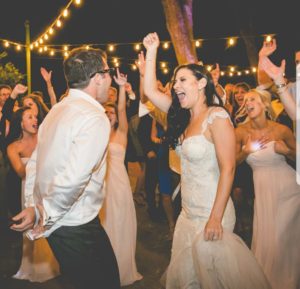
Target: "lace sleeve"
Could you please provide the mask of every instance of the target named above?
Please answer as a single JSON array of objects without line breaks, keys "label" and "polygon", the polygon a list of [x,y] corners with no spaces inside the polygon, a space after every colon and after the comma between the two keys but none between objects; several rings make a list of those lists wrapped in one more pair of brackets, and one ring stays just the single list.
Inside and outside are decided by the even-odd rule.
[{"label": "lace sleeve", "polygon": [[207,129],[207,125],[210,124],[212,124],[215,119],[218,118],[226,119],[227,118],[229,119],[232,126],[233,126],[233,124],[229,115],[223,108],[219,107],[217,108],[213,108],[211,112],[209,114],[205,121],[203,122],[202,127],[202,134]]}]

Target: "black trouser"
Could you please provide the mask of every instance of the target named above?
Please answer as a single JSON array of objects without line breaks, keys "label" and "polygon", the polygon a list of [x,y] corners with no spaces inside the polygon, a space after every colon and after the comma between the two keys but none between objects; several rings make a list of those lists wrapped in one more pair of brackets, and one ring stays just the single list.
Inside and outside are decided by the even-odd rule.
[{"label": "black trouser", "polygon": [[120,280],[117,262],[111,245],[108,237],[104,229],[100,224],[98,217],[86,224],[78,226],[63,226],[54,231],[47,239],[52,250],[60,265],[61,272],[75,288],[86,288],[91,289],[95,288],[100,289],[120,289]]}]

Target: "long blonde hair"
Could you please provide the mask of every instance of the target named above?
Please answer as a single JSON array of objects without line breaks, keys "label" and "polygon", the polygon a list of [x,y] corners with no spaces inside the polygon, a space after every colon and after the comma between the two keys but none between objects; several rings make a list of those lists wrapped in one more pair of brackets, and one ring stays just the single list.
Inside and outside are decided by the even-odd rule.
[{"label": "long blonde hair", "polygon": [[[271,102],[271,93],[268,91],[263,89],[255,88],[254,89],[250,89],[247,93],[247,94],[252,92],[258,94],[263,104],[265,105],[266,109],[266,114],[268,118],[274,121],[275,121],[276,117],[276,115],[272,107]],[[245,107],[245,99],[242,105],[237,112],[236,118],[239,118],[247,115]],[[247,118],[246,122],[248,120],[248,116]]]}]

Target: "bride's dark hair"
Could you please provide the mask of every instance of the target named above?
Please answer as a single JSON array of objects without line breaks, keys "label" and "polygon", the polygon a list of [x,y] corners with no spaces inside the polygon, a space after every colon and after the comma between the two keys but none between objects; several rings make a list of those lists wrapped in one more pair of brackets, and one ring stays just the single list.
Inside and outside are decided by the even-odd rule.
[{"label": "bride's dark hair", "polygon": [[204,78],[207,80],[207,84],[204,89],[205,89],[206,103],[209,106],[223,106],[222,100],[217,93],[210,73],[204,69],[203,65],[193,64],[185,64],[177,67],[174,72],[171,83],[172,83],[171,87],[172,103],[167,114],[168,128],[165,135],[165,139],[173,149],[178,145],[178,139],[184,132],[190,120],[190,110],[182,108],[179,102],[178,97],[174,90],[173,86],[176,75],[179,70],[184,68],[189,69],[198,80]]}]

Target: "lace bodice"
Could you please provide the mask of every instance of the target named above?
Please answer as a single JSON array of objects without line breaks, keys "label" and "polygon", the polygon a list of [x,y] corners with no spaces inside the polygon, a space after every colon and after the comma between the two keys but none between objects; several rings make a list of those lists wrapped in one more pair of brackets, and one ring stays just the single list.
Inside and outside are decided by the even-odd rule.
[{"label": "lace bodice", "polygon": [[[182,207],[188,217],[202,216],[208,218],[210,214],[216,195],[219,178],[220,173],[214,144],[205,137],[204,133],[208,125],[213,123],[216,118],[230,119],[228,113],[224,109],[213,110],[203,122],[202,127],[201,134],[189,137],[184,140],[177,150],[181,157],[181,183]],[[232,203],[230,199],[229,204],[230,210],[233,211],[230,215],[234,214]],[[224,215],[224,219],[229,213],[227,208]]]}]

